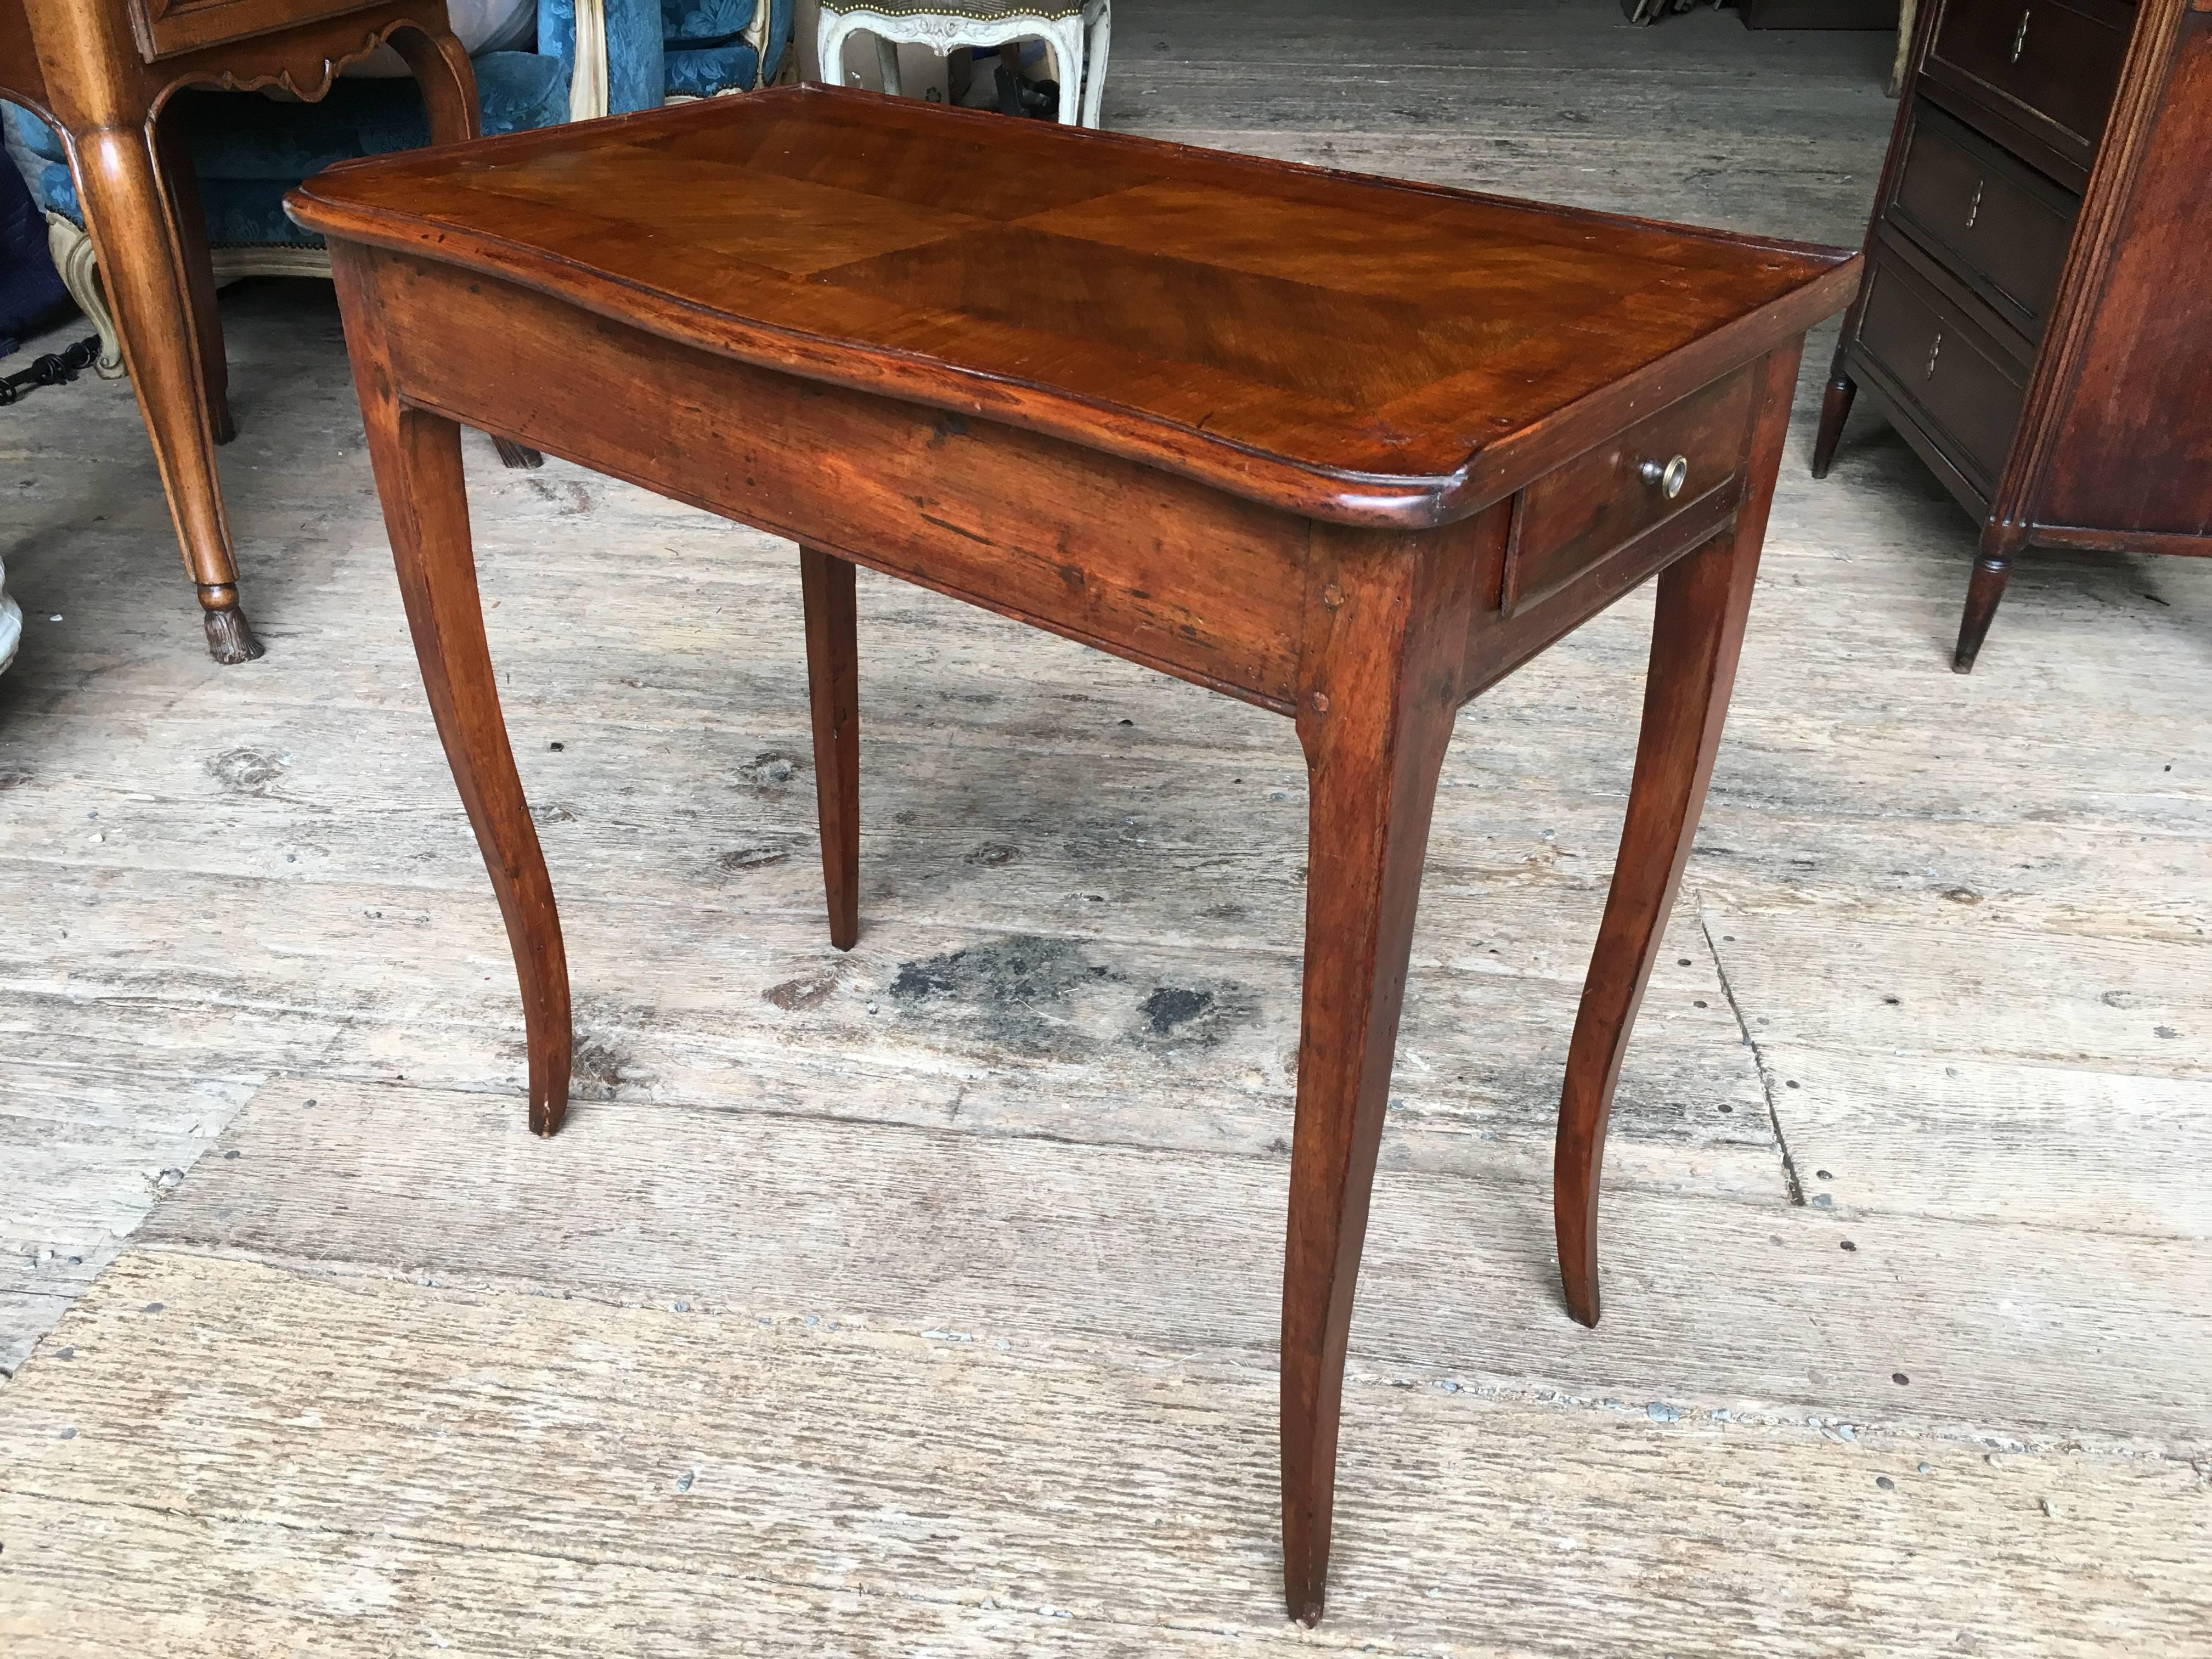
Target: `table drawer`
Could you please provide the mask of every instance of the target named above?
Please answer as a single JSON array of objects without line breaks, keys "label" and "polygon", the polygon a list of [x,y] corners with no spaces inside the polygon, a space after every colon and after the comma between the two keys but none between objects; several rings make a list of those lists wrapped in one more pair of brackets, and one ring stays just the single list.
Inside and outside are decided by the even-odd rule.
[{"label": "table drawer", "polygon": [[2057,187],[1980,136],[1923,101],[1915,110],[1904,162],[1891,204],[1893,217],[2032,341],[2039,338],[2059,281],[2080,204],[2078,198]]},{"label": "table drawer", "polygon": [[1947,0],[1929,59],[1938,82],[1950,82],[2051,146],[2061,157],[2086,170],[2091,163],[2108,117],[2128,40],[2134,9],[2114,0]]},{"label": "table drawer", "polygon": [[1758,367],[1754,364],[1656,413],[1531,483],[1516,501],[1507,551],[1499,608],[1508,615],[1535,605],[1619,550],[1723,490],[1740,489],[1749,441]]},{"label": "table drawer", "polygon": [[205,47],[374,7],[381,0],[130,0],[131,21],[142,54],[150,63]]},{"label": "table drawer", "polygon": [[1996,331],[1922,279],[1891,252],[1878,254],[1867,276],[1857,339],[1858,349],[1878,368],[1891,392],[1909,404],[1918,422],[1950,459],[1985,496],[1994,492],[2021,410],[2027,369],[2000,347]]}]

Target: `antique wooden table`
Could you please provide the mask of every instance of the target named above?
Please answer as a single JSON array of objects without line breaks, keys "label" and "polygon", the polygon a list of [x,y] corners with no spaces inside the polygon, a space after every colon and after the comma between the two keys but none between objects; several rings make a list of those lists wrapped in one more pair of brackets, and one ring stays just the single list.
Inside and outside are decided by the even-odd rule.
[{"label": "antique wooden table", "polygon": [[[1281,1331],[1281,1471],[1288,1608],[1310,1623],[1322,1611],[1343,1363],[1438,769],[1461,704],[1657,573],[1660,579],[1646,702],[1620,859],[1572,1040],[1559,1122],[1555,1220],[1570,1312],[1596,1321],[1595,1203],[1605,1122],[1626,1044],[1686,857],[1722,729],[1808,326],[1845,305],[1857,275],[1852,254],[1417,186],[808,86],[342,167],[302,185],[290,211],[330,240],[373,462],[416,649],[441,734],[508,924],[527,1019],[532,1127],[557,1129],[569,1091],[571,1003],[553,894],[506,736],[475,581],[457,422],[479,427],[799,542],[831,941],[857,938],[858,744],[854,565],[866,564],[1293,718],[1310,774],[1307,933]],[[600,603],[621,602],[617,548]]]},{"label": "antique wooden table", "polygon": [[481,125],[473,68],[448,26],[445,0],[0,0],[0,94],[37,111],[64,136],[88,234],[202,613],[208,647],[219,663],[240,664],[262,654],[239,601],[237,571],[213,451],[233,436],[226,358],[199,193],[186,145],[162,111],[183,86],[274,87],[310,101],[325,96],[338,69],[388,41],[405,59],[422,91],[433,137],[448,142],[476,136]]}]

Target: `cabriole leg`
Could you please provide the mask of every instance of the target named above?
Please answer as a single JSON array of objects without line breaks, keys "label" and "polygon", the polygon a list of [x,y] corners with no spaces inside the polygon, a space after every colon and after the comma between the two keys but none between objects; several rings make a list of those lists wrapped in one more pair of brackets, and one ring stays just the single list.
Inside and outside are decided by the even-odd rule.
[{"label": "cabriole leg", "polygon": [[1749,490],[1732,530],[1676,562],[1660,575],[1641,733],[1618,860],[1569,1051],[1555,1152],[1555,1227],[1565,1300],[1572,1318],[1591,1327],[1600,1319],[1597,1217],[1604,1141],[1612,1100],[1629,1038],[1689,856],[1725,720],[1790,414],[1799,352],[1792,348],[1769,357],[1748,468]]},{"label": "cabriole leg", "polygon": [[263,654],[239,605],[236,568],[215,463],[215,432],[202,392],[203,371],[190,285],[184,273],[182,252],[171,228],[171,202],[155,151],[143,131],[109,127],[79,135],[76,149],[77,181],[105,289],[116,318],[125,358],[148,430],[187,568],[194,582],[210,651],[221,664],[240,664]]},{"label": "cabriole leg", "polygon": [[459,430],[451,420],[402,404],[396,395],[372,277],[361,266],[369,257],[354,249],[333,249],[333,263],[373,466],[418,661],[440,736],[506,921],[524,1006],[528,1058],[530,1127],[549,1136],[562,1124],[568,1100],[573,1038],[568,977],[555,897],[508,741],[484,629],[472,550]]}]

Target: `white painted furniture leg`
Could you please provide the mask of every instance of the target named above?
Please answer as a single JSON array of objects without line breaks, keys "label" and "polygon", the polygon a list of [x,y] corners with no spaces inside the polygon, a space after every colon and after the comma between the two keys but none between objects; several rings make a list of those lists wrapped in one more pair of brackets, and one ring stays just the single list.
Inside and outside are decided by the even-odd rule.
[{"label": "white painted furniture leg", "polygon": [[1060,87],[1059,120],[1062,125],[1079,125],[1085,73],[1085,27],[1079,15],[1051,30],[1047,37],[1054,53]]},{"label": "white painted furniture leg", "polygon": [[833,85],[849,85],[843,62],[845,44],[854,26],[840,15],[825,9],[821,15],[817,29],[817,56],[818,71],[823,80]]},{"label": "white painted furniture leg", "polygon": [[1103,95],[1110,46],[1111,12],[1109,4],[1100,3],[1089,21],[1089,33],[1084,71],[1081,125],[1097,130],[1102,126]]},{"label": "white painted furniture leg", "polygon": [[569,100],[569,120],[575,121],[605,117],[610,111],[610,82],[604,0],[574,0],[574,67]]},{"label": "white painted furniture leg", "polygon": [[94,327],[100,341],[100,355],[94,365],[96,374],[104,379],[115,380],[127,377],[118,333],[99,277],[94,246],[88,233],[60,213],[47,211],[50,255],[70,296]]},{"label": "white painted furniture leg", "polygon": [[4,671],[15,657],[22,630],[21,611],[15,600],[6,592],[4,564],[0,564],[0,671]]}]

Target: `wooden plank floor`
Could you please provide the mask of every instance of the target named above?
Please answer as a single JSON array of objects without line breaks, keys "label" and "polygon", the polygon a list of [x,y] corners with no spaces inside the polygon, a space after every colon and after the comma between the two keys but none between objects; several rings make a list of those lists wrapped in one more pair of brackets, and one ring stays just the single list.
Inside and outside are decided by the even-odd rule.
[{"label": "wooden plank floor", "polygon": [[[523,1132],[521,1036],[504,939],[415,678],[327,289],[264,283],[225,296],[240,437],[222,465],[264,662],[209,664],[127,387],[82,381],[0,414],[0,550],[29,622],[21,659],[0,682],[0,1608],[6,1655],[775,1654],[2212,1654],[2212,734],[2203,718],[2212,572],[2178,561],[2038,556],[2020,570],[1976,676],[1947,670],[1972,528],[1894,437],[1863,416],[1823,485],[1803,470],[1826,342],[1814,343],[1714,797],[1625,1075],[1608,1168],[1607,1322],[1586,1334],[1560,1310],[1549,1240],[1548,1144],[1566,1036],[1620,826],[1650,607],[1633,599],[1464,714],[1440,798],[1347,1393],[1343,1509],[1328,1621],[1310,1633],[1281,1621],[1273,1492],[1273,1340],[1303,908],[1304,769],[1287,723],[918,591],[863,575],[864,938],[841,957],[822,927],[793,550],[562,465],[511,475],[471,439],[471,493],[501,687],[565,915],[579,1004],[579,1106],[555,1143]],[[1607,1],[1121,0],[1109,123],[1183,140],[1814,239],[1856,240],[1891,117],[1882,36],[1749,33],[1716,12],[1630,30]]]}]

